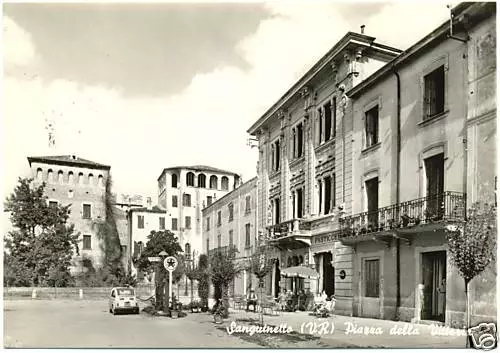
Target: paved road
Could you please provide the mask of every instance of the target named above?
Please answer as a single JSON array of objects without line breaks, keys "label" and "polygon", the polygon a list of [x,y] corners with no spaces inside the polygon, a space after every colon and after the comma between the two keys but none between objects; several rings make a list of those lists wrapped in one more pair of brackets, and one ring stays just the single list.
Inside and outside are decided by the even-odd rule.
[{"label": "paved road", "polygon": [[4,346],[8,348],[102,348],[114,347],[125,348],[193,348],[199,347],[210,348],[230,347],[245,348],[259,348],[259,346],[230,335],[216,328],[208,314],[189,314],[187,317],[175,320],[167,318],[153,318],[144,314],[136,315],[122,315],[114,316],[108,313],[107,302],[103,301],[24,300],[5,300],[4,305]]}]

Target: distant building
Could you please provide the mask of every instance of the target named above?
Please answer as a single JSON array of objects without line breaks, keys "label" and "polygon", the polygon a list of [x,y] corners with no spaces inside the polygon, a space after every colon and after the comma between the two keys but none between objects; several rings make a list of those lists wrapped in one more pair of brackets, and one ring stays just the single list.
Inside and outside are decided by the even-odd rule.
[{"label": "distant building", "polygon": [[[241,266],[249,265],[250,256],[252,255],[258,234],[256,225],[257,217],[257,178],[253,178],[205,208],[202,210],[203,218],[203,233],[202,237],[204,246],[203,253],[211,255],[216,251],[221,251],[233,256],[236,263]],[[258,284],[256,277],[248,270],[244,270],[235,280],[230,288],[231,295],[246,295],[248,289],[252,287],[256,288]]]},{"label": "distant building", "polygon": [[202,237],[202,209],[208,206],[218,199],[235,189],[240,183],[240,176],[235,173],[207,166],[201,165],[197,166],[181,166],[164,169],[158,179],[158,206],[167,211],[166,228],[174,233],[178,238],[181,245],[185,252],[200,254],[203,250]]},{"label": "distant building", "polygon": [[45,191],[49,204],[54,203],[65,205],[71,204],[69,222],[75,224],[75,231],[80,232],[79,246],[80,254],[74,256],[71,272],[75,274],[82,270],[81,261],[85,258],[91,259],[94,267],[102,266],[103,255],[95,226],[96,222],[105,221],[105,203],[104,198],[106,181],[110,173],[110,166],[101,164],[70,155],[59,156],[28,157],[29,162],[35,185],[39,185],[45,181],[46,185]]}]

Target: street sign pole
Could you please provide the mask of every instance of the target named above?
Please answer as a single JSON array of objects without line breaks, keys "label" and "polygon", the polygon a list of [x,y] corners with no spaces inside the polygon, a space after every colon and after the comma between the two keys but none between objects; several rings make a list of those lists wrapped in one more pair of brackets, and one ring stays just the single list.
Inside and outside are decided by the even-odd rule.
[{"label": "street sign pole", "polygon": [[170,307],[170,302],[171,300],[173,304],[172,297],[172,275],[178,264],[178,262],[176,258],[172,256],[168,256],[164,261],[164,265],[165,269],[169,272],[169,303],[167,303]]},{"label": "street sign pole", "polygon": [[172,272],[173,272],[172,270],[168,270],[169,274],[169,306],[170,308],[170,304],[172,301]]}]

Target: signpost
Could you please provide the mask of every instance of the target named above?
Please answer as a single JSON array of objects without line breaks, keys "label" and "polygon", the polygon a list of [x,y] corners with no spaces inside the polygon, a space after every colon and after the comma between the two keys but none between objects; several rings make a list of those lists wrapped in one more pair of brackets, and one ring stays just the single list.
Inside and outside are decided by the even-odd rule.
[{"label": "signpost", "polygon": [[169,273],[169,300],[172,300],[172,273],[176,268],[178,264],[178,262],[176,258],[172,256],[167,256],[169,257],[166,257],[163,263],[165,268]]}]

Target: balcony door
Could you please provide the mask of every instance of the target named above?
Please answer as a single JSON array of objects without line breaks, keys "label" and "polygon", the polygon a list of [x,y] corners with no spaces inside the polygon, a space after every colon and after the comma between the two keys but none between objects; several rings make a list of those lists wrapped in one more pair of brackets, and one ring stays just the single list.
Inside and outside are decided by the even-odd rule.
[{"label": "balcony door", "polygon": [[332,264],[333,257],[331,252],[323,253],[323,267],[322,272],[323,276],[323,289],[328,296],[334,295],[335,291],[335,287],[334,268]]},{"label": "balcony door", "polygon": [[443,214],[444,190],[444,154],[440,153],[425,160],[426,184],[427,212],[427,216],[440,218]]},{"label": "balcony door", "polygon": [[377,214],[378,209],[379,183],[378,177],[365,181],[366,193],[367,200],[368,222],[368,226],[376,227],[378,222],[378,212]]}]

